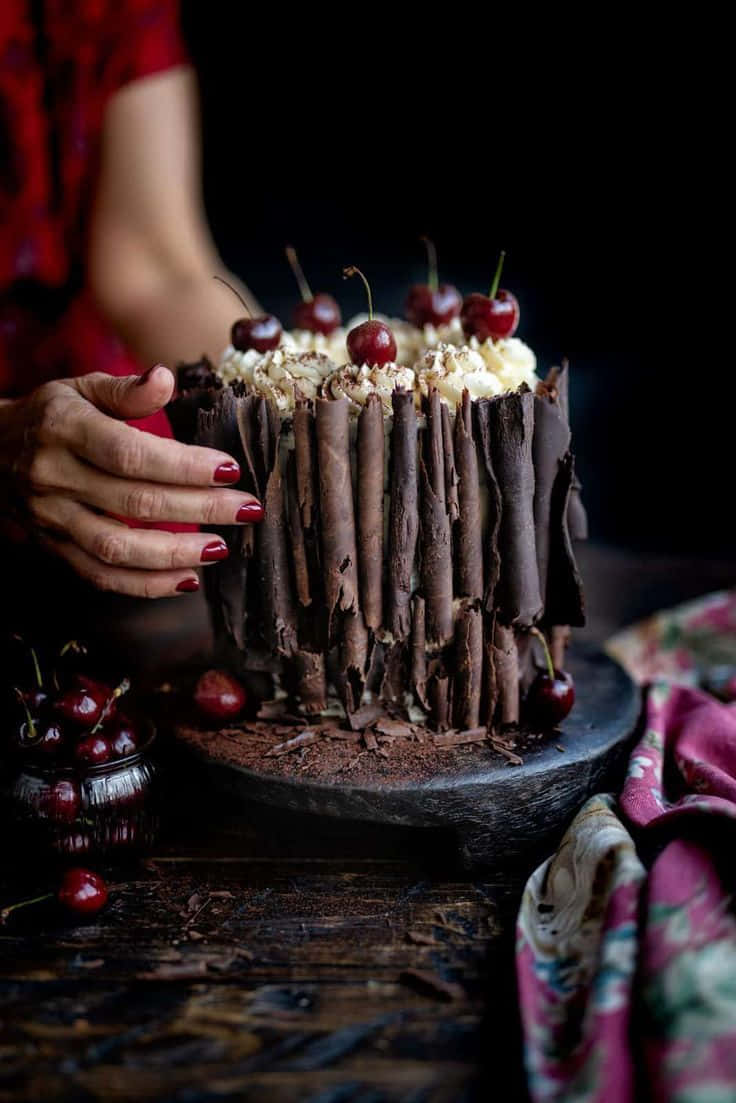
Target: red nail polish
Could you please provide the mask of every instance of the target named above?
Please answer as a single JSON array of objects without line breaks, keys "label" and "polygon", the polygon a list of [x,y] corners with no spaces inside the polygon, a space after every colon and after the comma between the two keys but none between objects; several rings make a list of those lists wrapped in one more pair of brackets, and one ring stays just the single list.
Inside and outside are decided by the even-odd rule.
[{"label": "red nail polish", "polygon": [[224,462],[217,467],[214,473],[213,478],[214,482],[219,483],[232,483],[237,481],[240,477],[240,466],[235,462]]},{"label": "red nail polish", "polygon": [[218,561],[226,558],[229,554],[227,546],[223,540],[217,540],[209,543],[202,549],[200,560],[202,563]]},{"label": "red nail polish", "polygon": [[196,592],[199,588],[199,580],[195,577],[182,580],[176,587],[176,592]]},{"label": "red nail polish", "polygon": [[141,386],[146,384],[156,369],[162,365],[156,364],[147,369],[143,374],[142,373],[139,377],[137,381],[137,385]]},{"label": "red nail polish", "polygon": [[257,502],[250,502],[242,505],[239,509],[236,515],[236,523],[255,523],[261,521],[264,515],[264,511],[262,505]]}]

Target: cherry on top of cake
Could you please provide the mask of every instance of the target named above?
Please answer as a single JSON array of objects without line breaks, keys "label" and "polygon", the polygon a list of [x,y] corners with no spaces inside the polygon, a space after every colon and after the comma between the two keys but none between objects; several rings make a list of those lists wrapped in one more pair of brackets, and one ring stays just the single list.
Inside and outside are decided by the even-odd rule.
[{"label": "cherry on top of cake", "polygon": [[410,324],[421,330],[428,326],[438,330],[451,324],[460,314],[463,300],[461,294],[454,285],[439,282],[437,255],[436,248],[433,241],[427,237],[422,237],[428,255],[428,278],[426,284],[415,284],[410,287],[405,304],[405,315]]},{"label": "cherry on top of cake", "polygon": [[341,326],[342,318],[340,308],[334,297],[324,291],[313,294],[304,274],[295,249],[291,246],[287,246],[285,252],[301,293],[301,301],[293,308],[293,329],[329,337]]},{"label": "cherry on top of cake", "polygon": [[278,347],[281,342],[283,334],[283,328],[278,318],[270,314],[253,315],[243,296],[230,283],[219,276],[215,274],[214,279],[223,284],[238,298],[246,311],[247,317],[235,321],[231,329],[231,345],[240,352],[245,352],[251,350],[262,353]]},{"label": "cherry on top of cake", "polygon": [[513,337],[518,326],[520,314],[519,305],[515,296],[509,291],[499,287],[506,252],[501,251],[492,283],[487,296],[480,293],[473,293],[467,296],[462,304],[461,319],[463,329],[466,339],[475,338],[481,342],[488,340],[494,341]]}]

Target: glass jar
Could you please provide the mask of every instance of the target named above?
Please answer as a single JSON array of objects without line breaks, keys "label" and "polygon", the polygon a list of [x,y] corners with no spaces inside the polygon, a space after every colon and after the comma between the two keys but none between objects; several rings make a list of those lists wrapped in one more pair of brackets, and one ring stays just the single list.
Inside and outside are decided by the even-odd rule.
[{"label": "glass jar", "polygon": [[81,769],[67,766],[43,765],[27,760],[15,764],[5,787],[8,800],[8,811],[22,835],[19,842],[52,851],[61,856],[78,857],[85,855],[110,856],[123,852],[149,850],[157,839],[159,823],[158,796],[158,769],[150,754],[154,736],[152,726],[150,737],[143,746],[131,755],[102,764]]}]

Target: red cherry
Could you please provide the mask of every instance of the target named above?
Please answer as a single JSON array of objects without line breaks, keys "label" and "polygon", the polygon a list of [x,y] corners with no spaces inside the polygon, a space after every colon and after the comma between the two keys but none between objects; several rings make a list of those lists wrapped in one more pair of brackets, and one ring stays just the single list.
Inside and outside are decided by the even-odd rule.
[{"label": "red cherry", "polygon": [[102,734],[89,734],[78,742],[74,751],[74,756],[78,765],[86,767],[101,765],[110,760],[113,753],[113,749],[110,740]]},{"label": "red cherry", "polygon": [[96,914],[104,907],[108,899],[108,892],[107,887],[102,877],[92,871],[82,868],[73,868],[65,871],[57,895],[59,902],[64,908],[77,915],[87,916]]},{"label": "red cherry", "polygon": [[410,287],[405,306],[406,317],[409,322],[419,328],[429,325],[436,327],[448,324],[460,314],[463,301],[459,291],[451,284],[442,284],[433,289],[427,284],[417,284]]},{"label": "red cherry", "polygon": [[209,719],[224,720],[237,716],[244,708],[246,701],[246,693],[241,684],[225,671],[210,670],[201,675],[195,688],[194,699],[201,713]]},{"label": "red cherry", "polygon": [[65,720],[81,727],[94,726],[101,717],[106,698],[103,692],[79,684],[66,690],[54,701],[54,711]]},{"label": "red cherry", "polygon": [[519,305],[514,295],[510,292],[499,288],[499,284],[505,256],[502,250],[488,296],[477,293],[471,294],[464,300],[461,313],[461,320],[464,333],[467,338],[473,337],[482,342],[488,339],[495,340],[511,337],[517,328],[519,320]]},{"label": "red cherry", "polygon": [[327,336],[340,326],[342,319],[340,308],[335,299],[330,294],[319,292],[310,300],[300,302],[294,307],[293,318],[294,328],[322,334]]},{"label": "red cherry", "polygon": [[488,339],[495,340],[511,337],[518,327],[520,313],[518,301],[511,292],[501,289],[496,294],[494,298],[490,298],[480,293],[474,293],[466,297],[462,305],[461,320],[465,338],[475,337],[480,343]]},{"label": "red cherry", "polygon": [[38,733],[38,737],[32,745],[33,751],[46,757],[53,757],[59,753],[64,747],[66,742],[64,734],[60,726],[54,722],[50,722],[42,725],[37,729]]},{"label": "red cherry", "polygon": [[539,671],[527,692],[526,704],[530,722],[542,728],[554,728],[569,714],[574,704],[575,694],[573,679],[567,672],[555,670],[553,678],[547,671]]},{"label": "red cherry", "polygon": [[369,320],[359,325],[350,331],[347,337],[347,349],[352,363],[358,366],[365,364],[379,366],[395,361],[397,353],[397,345],[391,330],[386,324],[376,320]]},{"label": "red cherry", "polygon": [[138,749],[140,741],[140,734],[136,725],[125,716],[119,716],[112,728],[109,735],[113,752],[116,758],[121,758],[135,753]]},{"label": "red cherry", "polygon": [[242,352],[252,349],[262,353],[278,347],[282,337],[282,325],[274,315],[267,314],[254,317],[240,319],[233,324],[231,332],[231,342],[235,349]]},{"label": "red cherry", "polygon": [[71,779],[59,778],[42,795],[39,802],[41,811],[51,820],[61,823],[72,823],[77,818],[81,804],[81,795],[77,783]]},{"label": "red cherry", "polygon": [[48,699],[48,694],[40,688],[36,688],[31,690],[23,691],[21,695],[28,708],[34,715],[38,714]]}]

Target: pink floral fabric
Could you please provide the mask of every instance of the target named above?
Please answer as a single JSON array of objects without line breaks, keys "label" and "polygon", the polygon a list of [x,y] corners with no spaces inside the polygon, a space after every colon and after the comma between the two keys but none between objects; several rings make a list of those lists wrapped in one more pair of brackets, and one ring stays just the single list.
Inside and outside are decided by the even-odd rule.
[{"label": "pink floral fabric", "polygon": [[517,927],[517,971],[530,1096],[536,1101],[695,1103],[724,1103],[736,1099],[736,922],[732,903],[733,881],[731,853],[736,836],[736,704],[722,702],[693,683],[728,685],[728,661],[736,662],[736,593],[730,591],[660,616],[616,638],[611,647],[639,678],[663,666],[671,670],[673,653],[682,683],[659,680],[648,689],[645,728],[631,757],[622,794],[592,797],[574,820],[555,855],[534,872],[525,889]]}]

